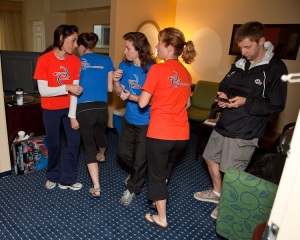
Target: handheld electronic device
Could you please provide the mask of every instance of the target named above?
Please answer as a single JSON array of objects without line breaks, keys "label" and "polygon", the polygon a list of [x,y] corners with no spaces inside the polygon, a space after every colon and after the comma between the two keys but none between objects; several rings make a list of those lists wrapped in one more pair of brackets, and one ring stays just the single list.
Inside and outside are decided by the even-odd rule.
[{"label": "handheld electronic device", "polygon": [[229,102],[229,100],[225,98],[223,98],[217,97],[217,101],[220,102],[230,103]]}]

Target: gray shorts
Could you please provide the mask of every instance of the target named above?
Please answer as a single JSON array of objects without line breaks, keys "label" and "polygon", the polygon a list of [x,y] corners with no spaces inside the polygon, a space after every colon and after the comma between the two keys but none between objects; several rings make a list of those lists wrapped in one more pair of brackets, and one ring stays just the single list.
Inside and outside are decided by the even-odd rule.
[{"label": "gray shorts", "polygon": [[250,140],[246,140],[234,138],[225,137],[214,130],[213,131],[206,146],[202,157],[206,160],[211,160],[220,164],[220,171],[225,172],[227,168],[232,167],[241,170],[245,170],[249,163],[256,147],[258,147],[258,137]]}]

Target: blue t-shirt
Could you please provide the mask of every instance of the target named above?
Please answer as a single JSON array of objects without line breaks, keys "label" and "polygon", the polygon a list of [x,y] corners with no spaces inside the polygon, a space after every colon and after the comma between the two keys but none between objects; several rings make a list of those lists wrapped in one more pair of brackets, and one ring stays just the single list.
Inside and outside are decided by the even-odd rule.
[{"label": "blue t-shirt", "polygon": [[[133,63],[129,65],[124,62],[120,62],[119,68],[123,70],[123,75],[120,81],[121,84],[124,85],[126,90],[129,90],[132,95],[139,96],[142,91],[142,87],[147,77],[147,73],[143,72],[142,68],[133,64]],[[137,102],[127,100],[126,105],[125,117],[127,121],[131,124],[138,125],[148,125],[150,117],[150,106],[146,106],[145,108],[140,108]],[[148,71],[152,65],[148,65],[147,67]]]},{"label": "blue t-shirt", "polygon": [[81,63],[81,67],[80,80],[79,85],[83,87],[83,92],[78,98],[78,103],[87,102],[99,101],[107,103],[108,99],[107,95],[108,87],[108,73],[115,70],[111,59],[109,56],[101,55],[93,53],[86,53],[80,57]]}]

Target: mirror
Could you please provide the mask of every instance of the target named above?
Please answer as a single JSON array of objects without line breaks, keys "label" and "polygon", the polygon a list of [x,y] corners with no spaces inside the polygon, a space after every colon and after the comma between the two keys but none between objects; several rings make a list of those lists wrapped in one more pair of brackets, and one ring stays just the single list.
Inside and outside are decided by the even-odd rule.
[{"label": "mirror", "polygon": [[154,55],[155,57],[156,55],[156,46],[158,42],[158,34],[160,30],[160,29],[159,25],[155,22],[151,20],[146,20],[139,25],[137,29],[138,32],[141,32],[145,34],[151,46],[151,49]]}]

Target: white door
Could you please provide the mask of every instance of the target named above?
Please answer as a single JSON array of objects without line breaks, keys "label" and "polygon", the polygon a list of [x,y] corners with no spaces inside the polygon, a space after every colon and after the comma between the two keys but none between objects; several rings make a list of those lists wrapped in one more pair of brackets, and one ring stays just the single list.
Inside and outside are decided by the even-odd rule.
[{"label": "white door", "polygon": [[300,147],[300,110],[298,116],[290,146],[290,150],[288,154],[275,199],[272,211],[265,232],[264,239],[271,240],[279,240],[300,239],[299,234],[299,223],[300,209],[299,205],[300,193]]},{"label": "white door", "polygon": [[42,21],[31,21],[29,22],[30,34],[31,37],[30,42],[30,50],[36,52],[43,52],[45,49],[45,37],[44,22]]}]

